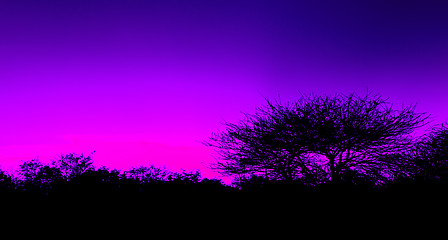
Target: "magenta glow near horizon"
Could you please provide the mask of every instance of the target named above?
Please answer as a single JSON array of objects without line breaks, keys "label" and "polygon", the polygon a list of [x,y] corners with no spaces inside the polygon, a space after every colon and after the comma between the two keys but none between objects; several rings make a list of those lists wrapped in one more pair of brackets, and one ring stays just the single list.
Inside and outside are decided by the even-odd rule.
[{"label": "magenta glow near horizon", "polygon": [[264,97],[293,100],[299,92],[322,94],[365,92],[366,88],[387,97],[399,108],[404,104],[418,103],[416,111],[432,113],[434,124],[448,121],[446,92],[448,87],[448,6],[441,1],[272,1],[33,1],[14,0],[0,2],[0,132],[0,168],[14,168],[22,161],[38,157],[43,162],[52,160],[60,154],[73,152],[88,154],[96,150],[93,158],[97,164],[124,170],[133,166],[152,164],[173,169],[200,169],[205,177],[217,176],[205,166],[213,160],[213,151],[200,143],[222,126],[224,120],[234,122],[242,118],[242,112],[253,112],[256,106],[264,104]]}]

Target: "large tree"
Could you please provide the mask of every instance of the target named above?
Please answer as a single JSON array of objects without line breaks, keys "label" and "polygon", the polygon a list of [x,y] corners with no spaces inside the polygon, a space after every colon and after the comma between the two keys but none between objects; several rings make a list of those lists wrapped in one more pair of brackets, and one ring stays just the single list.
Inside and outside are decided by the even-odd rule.
[{"label": "large tree", "polygon": [[412,140],[410,134],[417,128],[426,124],[427,114],[415,112],[415,104],[396,111],[388,100],[380,96],[368,92],[363,97],[354,93],[349,95],[337,94],[331,96],[301,95],[298,101],[283,103],[279,100],[267,101],[267,106],[258,108],[255,114],[246,114],[246,118],[237,124],[225,123],[226,128],[214,134],[205,144],[212,147],[216,148],[219,155],[217,161],[212,167],[225,174],[235,175],[242,174],[264,174],[282,179],[300,179],[315,183],[330,182],[369,180],[375,181],[400,172],[404,159],[398,157],[400,152],[405,151],[411,146]]},{"label": "large tree", "polygon": [[376,180],[401,173],[406,159],[399,157],[401,153],[406,152],[413,145],[413,139],[410,134],[417,128],[426,124],[427,114],[414,112],[416,105],[405,106],[398,110],[394,109],[391,103],[380,95],[368,92],[363,97],[354,93],[349,95],[337,94],[333,96],[312,96],[302,97],[296,104],[295,109],[297,113],[307,119],[310,124],[310,128],[307,132],[307,137],[310,141],[309,150],[324,157],[324,167],[328,174],[328,179],[332,182],[351,179],[358,177]]}]

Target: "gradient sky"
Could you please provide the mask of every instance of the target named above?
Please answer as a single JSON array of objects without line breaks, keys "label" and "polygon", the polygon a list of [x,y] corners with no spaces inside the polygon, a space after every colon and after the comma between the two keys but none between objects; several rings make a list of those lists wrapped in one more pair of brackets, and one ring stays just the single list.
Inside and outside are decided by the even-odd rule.
[{"label": "gradient sky", "polygon": [[215,175],[202,165],[213,160],[213,151],[200,143],[221,127],[222,120],[234,122],[242,118],[241,112],[253,112],[255,107],[264,103],[264,97],[275,97],[280,95],[282,99],[293,99],[298,96],[298,91],[322,94],[364,92],[366,88],[390,98],[398,106],[418,102],[417,111],[432,113],[435,124],[448,121],[448,100],[445,95],[448,85],[448,2],[423,0],[333,1],[262,1],[221,0],[205,1],[182,1],[46,0],[32,1],[0,0],[0,168],[15,168],[21,161],[38,157],[43,162],[53,160],[58,154],[73,152],[88,154],[96,149],[93,158],[97,164],[125,170],[130,167],[148,164],[163,165],[173,170],[186,169],[200,169],[207,178]]}]

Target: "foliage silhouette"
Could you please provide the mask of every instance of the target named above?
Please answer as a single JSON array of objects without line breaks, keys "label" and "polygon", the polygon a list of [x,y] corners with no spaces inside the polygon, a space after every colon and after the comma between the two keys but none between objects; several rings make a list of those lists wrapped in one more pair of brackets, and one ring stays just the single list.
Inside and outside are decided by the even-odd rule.
[{"label": "foliage silhouette", "polygon": [[447,124],[442,124],[437,126],[433,126],[426,134],[415,143],[411,151],[402,157],[408,159],[407,174],[395,179],[389,184],[393,191],[407,192],[444,193],[448,190],[448,128]]},{"label": "foliage silhouette", "polygon": [[240,208],[258,204],[261,208],[264,203],[289,204],[296,206],[323,206],[329,200],[353,204],[357,201],[368,205],[384,196],[388,197],[406,193],[409,199],[416,199],[419,194],[426,196],[435,195],[442,199],[441,194],[448,192],[448,128],[445,124],[435,127],[421,139],[410,136],[413,130],[426,124],[427,114],[415,112],[415,104],[396,111],[382,96],[368,93],[364,96],[337,94],[333,96],[302,96],[298,101],[283,103],[279,100],[267,101],[266,106],[258,108],[255,114],[245,114],[245,119],[236,124],[225,123],[226,129],[215,134],[204,144],[216,148],[220,157],[212,167],[223,174],[235,177],[232,186],[224,185],[220,180],[203,178],[199,171],[172,172],[165,168],[152,165],[135,167],[125,171],[95,165],[91,155],[64,154],[47,165],[36,159],[22,162],[14,175],[0,170],[0,193],[5,197],[28,199],[53,199],[59,202],[87,203],[99,198],[101,203],[112,202],[116,204],[126,202],[130,205],[140,206],[146,204],[191,207],[188,203],[209,201],[217,206],[238,202]]},{"label": "foliage silhouette", "polygon": [[131,169],[125,172],[126,177],[132,179],[141,183],[158,182],[165,181],[169,178],[167,177],[171,174],[165,169],[151,165],[149,166],[143,166],[131,168]]},{"label": "foliage silhouette", "polygon": [[219,194],[231,191],[231,187],[223,185],[220,180],[203,178],[199,171],[192,171],[172,172],[164,168],[158,167],[152,165],[135,167],[123,172],[103,166],[95,168],[91,156],[78,155],[73,153],[63,155],[49,164],[45,164],[36,159],[22,162],[16,176],[10,175],[0,171],[0,182],[1,192],[12,194],[24,194],[32,199],[37,197],[51,199],[84,201],[88,199],[119,200],[145,199],[149,201],[166,201],[170,199],[203,196],[211,194]]},{"label": "foliage silhouette", "polygon": [[441,126],[435,127],[426,135],[422,141],[416,144],[415,153],[414,158],[415,156],[416,164],[420,169],[419,175],[420,177],[432,182],[436,182],[445,184],[448,183],[448,127],[446,124],[442,124]]},{"label": "foliage silhouette", "polygon": [[15,188],[15,184],[14,177],[8,174],[2,170],[0,170],[0,194],[7,194],[12,192]]},{"label": "foliage silhouette", "polygon": [[390,176],[401,174],[403,170],[401,167],[408,158],[397,157],[411,148],[413,141],[409,134],[417,128],[426,125],[427,113],[415,113],[415,105],[404,107],[400,110],[394,110],[393,105],[381,96],[368,92],[364,97],[353,93],[349,95],[338,94],[331,96],[302,95],[297,101],[283,104],[280,100],[271,101],[267,100],[267,106],[258,108],[255,114],[245,114],[245,119],[236,124],[225,122],[226,129],[213,134],[204,144],[217,150],[220,158],[211,166],[223,174],[232,175],[244,179],[241,175],[263,175],[272,180],[300,180],[314,185],[330,183],[337,184],[349,182],[354,184],[370,182],[375,183],[385,182]]},{"label": "foliage silhouette", "polygon": [[69,179],[77,177],[88,171],[94,170],[93,165],[93,161],[91,156],[77,155],[75,153],[71,153],[69,154],[61,155],[61,157],[53,162],[52,165],[59,169],[64,177],[65,179]]}]

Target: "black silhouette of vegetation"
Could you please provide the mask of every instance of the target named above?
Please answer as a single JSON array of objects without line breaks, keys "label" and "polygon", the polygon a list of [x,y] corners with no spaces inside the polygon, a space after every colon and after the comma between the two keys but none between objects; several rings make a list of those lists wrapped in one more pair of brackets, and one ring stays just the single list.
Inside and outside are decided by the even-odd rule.
[{"label": "black silhouette of vegetation", "polygon": [[279,100],[267,101],[266,106],[258,108],[254,114],[245,114],[245,119],[237,123],[224,123],[225,129],[214,134],[204,144],[216,149],[219,157],[210,167],[225,175],[234,177],[233,185],[225,185],[218,179],[203,178],[199,171],[172,172],[164,168],[151,165],[136,167],[123,171],[95,165],[91,155],[66,154],[46,165],[37,159],[22,162],[15,173],[0,172],[0,193],[3,199],[52,199],[62,202],[69,200],[86,201],[99,198],[105,201],[155,202],[162,203],[171,202],[174,207],[187,200],[201,202],[208,201],[225,205],[248,196],[250,200],[239,205],[245,206],[266,201],[285,199],[296,204],[304,201],[311,205],[319,203],[330,196],[345,202],[367,202],[384,195],[391,196],[395,193],[408,193],[417,195],[421,193],[444,194],[448,189],[448,127],[444,124],[433,128],[421,138],[412,136],[414,130],[427,124],[428,114],[415,112],[415,104],[397,110],[383,97],[368,92],[365,96],[337,94],[333,96],[302,95],[297,101],[284,103]]},{"label": "black silhouette of vegetation", "polygon": [[95,198],[116,198],[121,199],[125,198],[140,197],[148,199],[164,199],[170,196],[199,194],[203,192],[226,192],[229,187],[222,184],[221,180],[202,178],[199,171],[192,171],[172,172],[160,167],[150,166],[135,167],[126,171],[112,170],[104,166],[94,167],[92,157],[70,153],[61,156],[50,164],[45,164],[37,159],[22,162],[16,174],[9,174],[0,171],[0,188],[2,193],[9,193],[12,197],[22,196],[35,197],[45,199],[72,198],[87,196]]},{"label": "black silhouette of vegetation", "polygon": [[448,129],[447,125],[442,125],[439,127],[433,128],[431,132],[424,137],[422,141],[415,145],[414,153],[413,158],[417,167],[417,171],[414,171],[415,177],[428,182],[440,184],[447,184],[448,182]]},{"label": "black silhouette of vegetation", "polygon": [[237,124],[225,123],[226,129],[216,133],[205,144],[217,149],[220,157],[212,167],[224,174],[235,176],[237,180],[245,182],[249,179],[260,178],[277,181],[298,181],[308,185],[317,186],[332,184],[333,186],[350,185],[379,185],[404,174],[408,164],[409,158],[403,156],[412,148],[414,140],[410,135],[415,129],[426,124],[427,114],[415,112],[415,105],[398,110],[394,110],[392,105],[380,96],[369,93],[364,96],[354,94],[346,95],[338,94],[331,96],[303,96],[295,102],[283,104],[279,100],[267,102],[267,106],[258,108],[255,114],[246,114],[246,118]]}]

